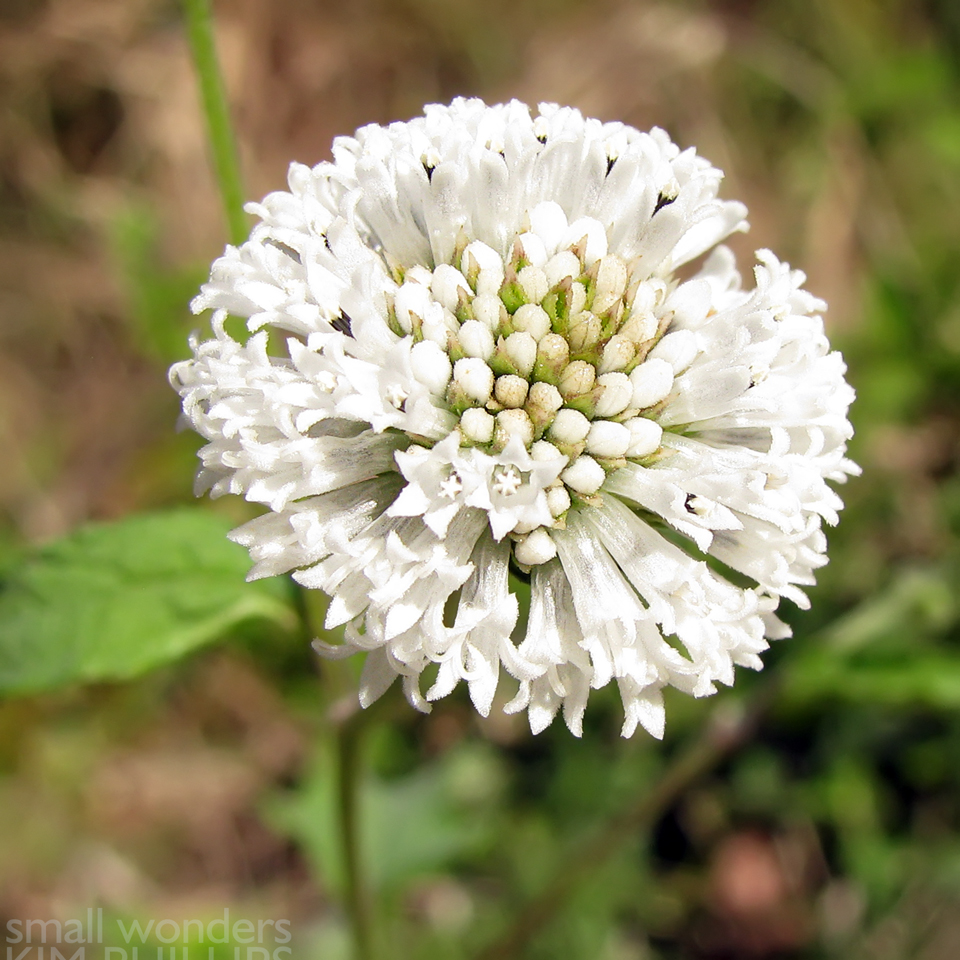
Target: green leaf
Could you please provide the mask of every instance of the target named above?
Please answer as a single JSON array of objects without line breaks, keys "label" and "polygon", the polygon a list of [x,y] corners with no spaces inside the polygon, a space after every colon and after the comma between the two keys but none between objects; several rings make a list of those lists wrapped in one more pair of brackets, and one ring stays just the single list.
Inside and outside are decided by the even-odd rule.
[{"label": "green leaf", "polygon": [[0,693],[36,692],[72,682],[126,679],[175,660],[201,646],[214,641],[243,621],[260,617],[290,628],[295,622],[286,582],[276,579],[247,584],[244,579],[250,564],[244,550],[225,539],[230,523],[202,508],[180,508],[168,511],[136,516],[110,524],[91,525],[43,548],[10,576],[0,594]]}]

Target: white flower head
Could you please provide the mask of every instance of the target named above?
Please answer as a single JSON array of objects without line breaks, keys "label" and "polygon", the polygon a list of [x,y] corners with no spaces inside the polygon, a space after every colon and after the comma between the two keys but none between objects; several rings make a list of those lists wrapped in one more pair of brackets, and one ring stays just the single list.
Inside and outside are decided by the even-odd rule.
[{"label": "white flower head", "polygon": [[[193,344],[194,357],[170,370],[188,423],[206,438],[197,492],[238,493],[271,509],[232,535],[252,552],[254,578],[292,570],[295,580],[331,595],[327,626],[346,625],[344,644],[323,654],[367,653],[360,695],[367,705],[401,675],[407,697],[421,710],[465,680],[478,711],[490,710],[502,666],[520,682],[508,711],[527,709],[534,732],[547,726],[561,707],[569,728],[579,735],[589,691],[616,680],[625,706],[624,736],[640,725],[659,738],[664,728],[662,689],[669,684],[698,697],[732,682],[735,664],[757,669],[768,640],[789,634],[774,613],[782,596],[805,607],[804,590],[826,559],[822,522],[835,523],[842,502],[826,483],[859,471],[845,456],[852,392],[801,274],[760,250],[754,290],[744,290],[724,237],[746,228],[743,205],[717,199],[721,173],[691,150],[681,152],[659,128],[646,133],[546,103],[535,118],[524,104],[456,100],[407,123],[366,127],[333,143],[334,162],[290,167],[289,188],[247,208],[261,219],[248,241],[219,258],[193,309],[214,309],[214,340]],[[531,582],[530,613],[523,629],[510,572]],[[246,318],[253,335],[241,343],[224,329],[228,314]],[[754,584],[737,587],[700,558],[705,553]],[[706,254],[699,271],[682,281],[676,270]],[[433,666],[437,677],[424,693],[420,674]]]}]

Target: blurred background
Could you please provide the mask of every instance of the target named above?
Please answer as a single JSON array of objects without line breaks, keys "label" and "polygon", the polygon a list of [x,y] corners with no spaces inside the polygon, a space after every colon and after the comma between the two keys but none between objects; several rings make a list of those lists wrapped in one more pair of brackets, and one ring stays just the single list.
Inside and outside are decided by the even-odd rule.
[{"label": "blurred background", "polygon": [[[451,697],[423,718],[391,698],[370,741],[366,830],[387,957],[468,958],[565,863],[571,844],[656,782],[660,769],[721,701],[734,706],[776,675],[781,691],[754,737],[667,809],[650,836],[628,836],[522,956],[571,960],[804,957],[951,960],[960,954],[960,7],[956,0],[379,0],[216,0],[217,36],[250,198],[284,187],[287,163],[328,159],[331,139],[366,123],[412,118],[427,103],[462,95],[571,103],[590,116],[664,128],[727,172],[723,195],[749,204],[752,231],[733,242],[747,274],[754,249],[767,246],[809,274],[808,288],[829,301],[828,328],[857,390],[853,454],[865,471],[842,492],[848,505],[808,613],[786,610],[797,636],[770,651],[767,671],[704,703],[676,697],[668,705],[667,742],[619,741],[616,698],[595,698],[582,742],[558,725],[534,739],[520,717],[477,721],[464,695]],[[197,438],[173,432],[179,405],[165,378],[197,322],[185,308],[226,237],[179,8],[173,0],[0,0],[0,570],[81,524],[189,501]],[[299,957],[334,960],[349,956],[333,837],[330,747],[323,730],[330,699],[303,636],[252,624],[181,662],[128,683],[83,686],[0,702],[0,925],[12,918],[73,918],[98,905],[111,917],[288,917]],[[246,504],[220,501],[212,507],[234,523],[250,515]]]}]

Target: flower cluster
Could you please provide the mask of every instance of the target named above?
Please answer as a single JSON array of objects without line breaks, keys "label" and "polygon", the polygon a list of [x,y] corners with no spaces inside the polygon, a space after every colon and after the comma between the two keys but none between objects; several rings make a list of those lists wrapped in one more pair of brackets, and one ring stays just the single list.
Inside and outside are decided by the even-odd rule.
[{"label": "flower cluster", "polygon": [[[817,313],[824,305],[802,289],[803,275],[760,250],[754,290],[743,290],[731,252],[717,243],[745,226],[743,205],[717,199],[721,173],[691,150],[681,152],[664,133],[586,119],[574,110],[544,104],[536,117],[520,102],[490,107],[477,100],[458,100],[407,123],[366,127],[333,143],[334,162],[290,167],[289,188],[247,208],[261,218],[247,242],[219,258],[193,309],[213,309],[214,339],[193,343],[194,357],[170,371],[188,423],[206,438],[197,492],[241,494],[271,511],[233,532],[255,560],[252,578],[284,573],[331,596],[326,626],[346,625],[343,645],[318,647],[329,656],[367,653],[359,697],[368,705],[400,675],[409,701],[422,710],[465,680],[478,711],[489,712],[502,666],[520,682],[507,711],[527,710],[534,732],[547,726],[561,707],[570,730],[579,734],[589,691],[617,680],[625,710],[624,736],[640,726],[662,736],[664,685],[701,697],[732,681],[735,664],[757,668],[768,640],[789,633],[774,613],[781,596],[805,606],[803,589],[826,560],[821,522],[836,523],[841,501],[825,480],[842,481],[857,468],[845,458],[851,390]],[[251,334],[243,343],[225,329],[228,315],[246,318]],[[510,573],[531,583],[525,624]],[[716,571],[725,565],[755,584],[738,587]],[[698,272],[682,281],[675,271],[706,253]],[[424,693],[420,676],[430,667],[434,680]]]}]

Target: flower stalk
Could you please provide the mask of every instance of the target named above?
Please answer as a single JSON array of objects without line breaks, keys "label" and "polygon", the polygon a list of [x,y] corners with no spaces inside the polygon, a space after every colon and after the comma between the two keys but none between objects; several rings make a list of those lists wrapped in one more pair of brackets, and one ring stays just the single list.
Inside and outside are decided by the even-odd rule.
[{"label": "flower stalk", "polygon": [[337,727],[338,789],[337,808],[345,882],[345,903],[352,931],[356,960],[374,960],[372,912],[370,894],[363,868],[360,815],[361,786],[363,766],[362,762],[363,714],[355,713]]},{"label": "flower stalk", "polygon": [[245,195],[240,172],[239,156],[214,41],[210,0],[184,0],[188,38],[198,79],[200,95],[207,126],[209,142],[225,215],[230,243],[240,245],[249,234],[249,224],[243,209]]},{"label": "flower stalk", "polygon": [[[328,703],[324,736],[329,737],[335,758],[336,793],[334,814],[338,832],[343,904],[350,928],[355,960],[374,960],[374,915],[372,893],[365,865],[362,813],[363,795],[362,787],[365,777],[364,746],[369,725],[378,715],[378,711],[361,712],[354,691],[355,677],[349,663],[335,660],[324,662],[322,678]],[[335,639],[324,627],[329,599],[310,591],[298,590],[296,594],[304,632],[310,638]]]}]

